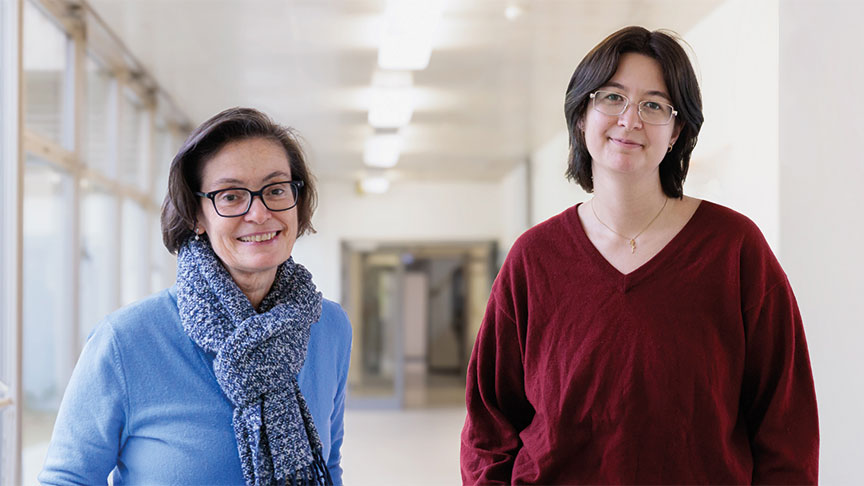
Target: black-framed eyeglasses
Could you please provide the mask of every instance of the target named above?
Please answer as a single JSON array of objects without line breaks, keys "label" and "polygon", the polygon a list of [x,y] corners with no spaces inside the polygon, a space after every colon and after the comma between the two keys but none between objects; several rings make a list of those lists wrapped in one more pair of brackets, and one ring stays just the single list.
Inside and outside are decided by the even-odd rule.
[{"label": "black-framed eyeglasses", "polygon": [[224,217],[237,217],[245,215],[250,209],[255,196],[260,197],[264,205],[268,210],[276,212],[290,210],[297,205],[300,190],[304,185],[304,181],[281,181],[265,185],[257,191],[237,187],[223,189],[206,193],[200,192],[194,194],[200,197],[205,197],[211,200],[218,215]]},{"label": "black-framed eyeglasses", "polygon": [[[619,116],[624,113],[632,101],[624,95],[616,92],[599,90],[589,95],[594,109],[599,112],[609,116]],[[654,125],[668,125],[677,113],[673,106],[667,103],[653,100],[643,100],[638,103],[638,116],[643,122]]]}]

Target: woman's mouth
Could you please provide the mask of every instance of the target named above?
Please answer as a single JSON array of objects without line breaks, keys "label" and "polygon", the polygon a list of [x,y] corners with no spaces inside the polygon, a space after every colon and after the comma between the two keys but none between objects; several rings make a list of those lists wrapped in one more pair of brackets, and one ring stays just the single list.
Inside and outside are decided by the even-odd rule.
[{"label": "woman's mouth", "polygon": [[279,231],[263,233],[239,237],[238,240],[249,243],[252,242],[265,242],[273,239],[278,235]]},{"label": "woman's mouth", "polygon": [[610,137],[609,140],[620,146],[631,148],[635,148],[643,146],[641,144],[630,140],[614,138]]}]

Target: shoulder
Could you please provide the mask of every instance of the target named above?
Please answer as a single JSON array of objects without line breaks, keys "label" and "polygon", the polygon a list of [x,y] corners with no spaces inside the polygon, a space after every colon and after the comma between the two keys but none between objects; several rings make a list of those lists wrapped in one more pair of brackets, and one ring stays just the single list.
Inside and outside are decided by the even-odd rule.
[{"label": "shoulder", "polygon": [[164,342],[176,343],[176,339],[169,333],[164,332],[164,328],[175,320],[179,322],[175,304],[168,291],[164,290],[108,314],[92,331],[81,353],[75,373],[83,377],[106,376],[113,372],[124,385],[129,379],[128,373],[143,362],[154,361],[159,366],[164,366]]},{"label": "shoulder", "polygon": [[165,289],[145,298],[123,307],[113,312],[106,317],[107,321],[111,322],[114,327],[126,328],[142,321],[150,321],[161,316],[167,316],[178,314],[176,300],[171,293],[171,289]]},{"label": "shoulder", "polygon": [[522,254],[540,247],[552,245],[556,245],[564,238],[569,239],[574,226],[580,224],[578,215],[577,204],[548,219],[537,224],[525,231],[516,241],[511,249],[511,253]]},{"label": "shoulder", "polygon": [[715,245],[725,245],[735,249],[740,278],[745,300],[759,299],[769,289],[779,284],[788,284],[788,279],[780,264],[760,229],[750,218],[732,209],[707,201],[702,201],[698,213],[701,227],[705,228],[706,238],[710,238]]},{"label": "shoulder", "polygon": [[[510,309],[516,303],[525,303],[530,288],[537,290],[546,286],[549,272],[564,265],[572,264],[575,244],[578,240],[581,229],[578,213],[578,204],[528,229],[514,242],[494,280],[489,301]],[[532,285],[532,281],[540,286]]]},{"label": "shoulder", "polygon": [[528,265],[537,264],[551,255],[557,254],[563,249],[571,248],[581,229],[578,213],[578,205],[574,205],[560,213],[530,228],[517,238],[508,252],[502,267],[502,271],[505,275],[511,271],[519,273]]},{"label": "shoulder", "polygon": [[312,326],[313,337],[341,347],[345,346],[350,347],[352,336],[352,330],[350,322],[346,313],[338,303],[324,298],[322,304],[322,312],[319,321]]},{"label": "shoulder", "polygon": [[743,214],[725,206],[706,200],[702,200],[693,218],[698,218],[697,222],[701,227],[711,228],[713,233],[721,233],[728,236],[735,235],[751,240],[765,241],[761,231],[755,223],[748,217]]},{"label": "shoulder", "polygon": [[[304,370],[308,369],[312,376],[338,376],[346,374],[349,364],[352,345],[352,328],[346,313],[338,303],[325,299],[322,304],[322,313],[319,321],[311,326],[309,346]],[[323,386],[323,382],[316,385]]]},{"label": "shoulder", "polygon": [[176,302],[176,298],[170,289],[165,289],[119,309],[106,316],[102,323],[93,330],[93,337],[102,334],[111,334],[121,347],[125,344],[133,345],[145,342],[153,342],[157,335],[161,341],[174,333],[165,333],[166,328],[175,328],[179,322],[179,314]]}]

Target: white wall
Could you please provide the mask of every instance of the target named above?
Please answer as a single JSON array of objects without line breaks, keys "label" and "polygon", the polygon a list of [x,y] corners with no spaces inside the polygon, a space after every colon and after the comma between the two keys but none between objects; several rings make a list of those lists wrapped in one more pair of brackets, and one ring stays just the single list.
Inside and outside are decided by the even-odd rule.
[{"label": "white wall", "polygon": [[503,216],[499,206],[500,188],[498,183],[446,182],[424,182],[402,181],[394,184],[388,193],[381,195],[359,195],[351,182],[323,181],[319,184],[319,207],[312,221],[318,234],[299,238],[293,253],[295,260],[305,265],[315,277],[315,281],[326,297],[337,301],[341,301],[341,241],[393,242],[452,242],[497,240],[500,236]]},{"label": "white wall", "polygon": [[515,240],[529,227],[530,207],[529,195],[530,173],[528,165],[530,162],[525,162],[512,169],[502,180],[499,186],[499,198],[500,204],[499,209],[501,216],[501,227],[499,233],[499,247],[498,264],[502,263],[504,258]]},{"label": "white wall", "polygon": [[779,252],[779,168],[778,145],[778,0],[728,0],[689,31],[680,33],[695,51],[695,63],[703,96],[703,111],[705,118],[697,146],[693,154],[685,191],[689,195],[721,203],[747,215],[758,225],[775,252]]},{"label": "white wall", "polygon": [[[590,197],[574,182],[568,181],[565,176],[569,151],[568,145],[569,141],[567,132],[562,118],[562,130],[545,143],[533,151],[531,155],[532,186],[531,195],[533,200],[531,204],[532,209],[531,219],[533,224],[537,224]],[[563,95],[561,103],[563,108]]]},{"label": "white wall", "polygon": [[864,361],[860,347],[864,341],[864,285],[861,274],[864,269],[864,256],[861,244],[864,240],[864,190],[864,158],[859,145],[864,138],[864,101],[860,88],[864,83],[864,55],[860,33],[860,20],[864,18],[864,3],[839,0],[816,2],[783,0],[780,4],[780,94],[779,99],[780,215],[783,265],[793,284],[805,324],[817,391],[821,434],[820,483],[825,484],[860,484],[864,450]]}]

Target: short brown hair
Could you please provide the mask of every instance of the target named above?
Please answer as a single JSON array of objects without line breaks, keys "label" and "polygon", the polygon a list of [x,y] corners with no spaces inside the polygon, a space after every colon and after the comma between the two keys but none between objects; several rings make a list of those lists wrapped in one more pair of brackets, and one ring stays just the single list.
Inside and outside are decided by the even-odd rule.
[{"label": "short brown hair", "polygon": [[669,31],[649,31],[643,27],[631,26],[622,29],[610,35],[588,53],[575,70],[570,80],[565,97],[565,114],[569,135],[568,179],[574,180],[588,192],[593,192],[593,179],[591,160],[580,125],[589,106],[589,95],[607,83],[617,70],[621,55],[627,53],[643,54],[656,60],[660,65],[663,77],[674,107],[678,112],[674,122],[682,128],[671,152],[666,154],[659,167],[662,189],[667,196],[679,198],[683,196],[683,184],[689,168],[689,163],[703,120],[701,94],[697,79],[690,61],[681,45],[682,41],[678,35]]},{"label": "short brown hair", "polygon": [[162,206],[161,223],[164,246],[172,253],[176,253],[187,239],[194,236],[193,228],[197,223],[197,215],[202,200],[194,193],[201,190],[201,181],[204,165],[228,143],[254,138],[262,138],[274,141],[283,147],[290,165],[292,179],[304,182],[297,205],[298,217],[298,236],[315,232],[311,221],[317,202],[317,197],[315,181],[307,166],[297,133],[293,129],[277,124],[265,114],[255,109],[236,107],[223,111],[203,123],[190,134],[172,161],[169,172],[168,190]]}]

